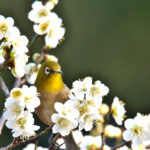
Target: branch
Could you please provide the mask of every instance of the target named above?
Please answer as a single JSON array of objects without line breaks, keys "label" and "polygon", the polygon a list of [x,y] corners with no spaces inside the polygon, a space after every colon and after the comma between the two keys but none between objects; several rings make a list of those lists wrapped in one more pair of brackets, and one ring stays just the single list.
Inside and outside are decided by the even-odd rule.
[{"label": "branch", "polygon": [[[0,84],[1,88],[3,91],[6,97],[6,99],[9,95],[9,90],[1,76],[0,77]],[[1,135],[3,127],[4,127],[5,122],[4,115],[4,110],[0,118],[0,135]]]},{"label": "branch", "polygon": [[36,34],[35,34],[28,46],[28,49],[30,49],[33,45],[40,37],[40,35]]},{"label": "branch", "polygon": [[120,145],[114,146],[116,147],[111,148],[111,150],[115,150],[122,147],[127,144],[131,142],[130,141],[126,142],[128,141],[123,141]]},{"label": "branch", "polygon": [[5,122],[4,114],[4,110],[0,118],[0,135],[1,135]]},{"label": "branch", "polygon": [[52,125],[48,127],[43,131],[36,136],[31,138],[30,139],[18,142],[15,143],[13,142],[9,145],[5,147],[1,148],[0,149],[1,150],[9,150],[13,148],[18,146],[23,145],[32,141],[35,141],[41,137],[46,134],[52,129],[53,125]]},{"label": "branch", "polygon": [[54,147],[56,142],[61,135],[59,134],[61,133],[58,133],[50,144],[49,149],[50,150],[54,150]]},{"label": "branch", "polygon": [[0,85],[6,97],[10,96],[9,95],[9,90],[1,76],[0,77]]},{"label": "branch", "polygon": [[102,143],[101,150],[103,150],[103,148],[105,144],[105,135],[104,137],[105,124],[103,124],[102,133],[101,135],[102,139]]}]

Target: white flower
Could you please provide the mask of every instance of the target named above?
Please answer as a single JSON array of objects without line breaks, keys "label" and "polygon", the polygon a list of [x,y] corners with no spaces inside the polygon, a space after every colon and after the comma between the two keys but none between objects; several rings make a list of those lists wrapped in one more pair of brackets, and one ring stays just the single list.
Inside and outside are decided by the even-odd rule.
[{"label": "white flower", "polygon": [[52,122],[56,123],[55,124],[52,129],[53,131],[53,133],[58,133],[58,132],[63,136],[69,135],[70,131],[75,128],[77,127],[78,123],[74,118],[67,117],[63,115],[59,114],[53,114],[51,118]]},{"label": "white flower", "polygon": [[88,150],[91,149],[89,150],[96,149],[100,149],[101,145],[102,145],[102,141],[101,136],[94,137],[90,136],[85,136],[83,139],[82,143],[80,145],[80,149],[83,150]]},{"label": "white flower", "polygon": [[19,101],[19,99],[22,99],[23,97],[23,92],[21,88],[13,88],[10,93],[10,96],[14,99],[15,99]]},{"label": "white flower", "polygon": [[114,99],[111,108],[112,106],[112,113],[115,120],[118,125],[122,125],[122,121],[124,120],[124,116],[126,111],[125,112],[124,104],[121,100],[120,102],[118,97],[115,97]]},{"label": "white flower", "polygon": [[19,54],[27,53],[28,51],[27,44],[28,46],[28,38],[26,36],[22,35],[20,35],[20,32],[18,28],[17,27],[13,27],[13,29],[12,27],[8,36],[8,39],[11,43],[13,47],[12,52],[13,52],[15,56]]},{"label": "white flower", "polygon": [[94,121],[98,120],[100,117],[98,114],[85,114],[81,116],[79,120],[79,130],[85,129],[85,131],[90,131],[93,127]]},{"label": "white flower", "polygon": [[101,96],[102,97],[108,94],[109,90],[109,88],[103,84],[102,85],[101,81],[97,80],[99,81],[94,82],[94,85],[91,87],[90,92],[93,97],[100,97]]},{"label": "white flower", "polygon": [[40,24],[36,24],[33,26],[34,30],[34,32],[40,35],[46,34],[48,31],[50,25],[50,21],[48,18],[47,20],[43,20]]},{"label": "white flower", "polygon": [[36,23],[40,23],[41,21],[42,20],[49,16],[50,10],[49,11],[50,7],[49,3],[47,6],[47,7],[42,4],[42,1],[35,1],[32,5],[32,9],[28,14],[28,18],[32,21]]},{"label": "white flower", "polygon": [[20,54],[22,55],[18,55],[15,57],[14,64],[14,68],[11,69],[13,70],[11,70],[13,75],[18,78],[24,76],[25,72],[25,66],[28,60],[28,56],[25,54]]},{"label": "white flower", "polygon": [[69,100],[68,100],[63,104],[59,102],[56,102],[54,106],[56,111],[60,114],[68,117],[68,116],[72,118],[77,119],[79,116],[79,111],[76,109],[75,109],[73,101]]},{"label": "white flower", "polygon": [[148,122],[146,121],[148,121],[146,116],[142,116],[139,112],[136,117],[133,119],[127,119],[125,122],[125,126],[126,130],[123,133],[123,137],[125,141],[132,141],[132,143],[135,147],[136,146],[142,145],[145,139],[150,139],[150,138],[149,134],[146,134],[150,132],[149,131],[147,124]]},{"label": "white flower", "polygon": [[56,13],[52,12],[50,13],[49,13],[48,17],[42,20],[41,20],[40,24],[36,24],[33,26],[34,30],[37,34],[42,35],[48,33],[51,28],[56,27],[60,27],[62,23],[62,19],[59,18]]},{"label": "white flower", "polygon": [[39,129],[39,126],[33,125],[34,124],[34,120],[33,116],[29,111],[25,111],[24,114],[15,120],[11,121],[13,120],[9,120],[6,122],[6,126],[10,129],[12,129],[13,135],[13,137],[18,137],[20,136],[22,138],[27,138],[31,136],[34,136],[35,134],[34,130],[35,131]]},{"label": "white flower", "polygon": [[116,149],[119,150],[130,150],[127,146],[123,146],[123,147]]},{"label": "white flower", "polygon": [[24,101],[24,103],[26,107],[30,112],[34,112],[35,108],[39,106],[40,104],[40,99],[36,96],[38,96],[37,90],[35,86],[31,86],[29,87],[25,85],[22,87]]},{"label": "white flower", "polygon": [[[29,143],[26,147],[21,150],[35,150],[35,144],[31,143]],[[37,150],[48,150],[48,148],[44,148],[40,146],[39,147],[38,145]]]},{"label": "white flower", "polygon": [[64,28],[60,26],[54,26],[50,28],[48,32],[48,33],[45,38],[46,46],[52,48],[56,48],[56,47],[59,43],[59,42],[63,37],[65,33],[65,28]]},{"label": "white flower", "polygon": [[24,74],[29,75],[29,77],[27,81],[29,84],[34,84],[37,77],[38,72],[41,65],[41,64],[38,65],[34,72],[32,72],[31,76],[30,74],[31,70],[36,66],[36,64],[32,62],[31,62],[27,64],[25,68],[26,73]]},{"label": "white flower", "polygon": [[72,130],[72,134],[76,144],[78,145],[82,143],[81,142],[83,141],[83,135],[81,131],[77,130],[73,131]]},{"label": "white flower", "polygon": [[5,119],[10,120],[14,120],[21,116],[22,114],[23,116],[24,110],[24,106],[20,106],[20,101],[12,98],[13,97],[8,97],[6,100],[5,104],[6,112],[5,110],[4,115]]},{"label": "white flower", "polygon": [[83,79],[83,81],[78,80],[73,82],[73,89],[72,87],[71,92],[73,92],[76,97],[82,99],[83,99],[84,95],[84,94],[89,93],[89,91],[92,86],[92,78],[91,77],[87,77]]},{"label": "white flower", "polygon": [[0,15],[0,39],[1,39],[6,36],[6,35],[9,31],[12,26],[13,26],[14,22],[14,21],[11,17],[5,18],[4,16]]}]

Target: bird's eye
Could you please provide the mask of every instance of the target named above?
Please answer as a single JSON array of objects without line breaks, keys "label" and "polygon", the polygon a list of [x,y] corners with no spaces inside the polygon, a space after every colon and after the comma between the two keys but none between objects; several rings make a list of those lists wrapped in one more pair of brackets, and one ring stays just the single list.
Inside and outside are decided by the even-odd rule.
[{"label": "bird's eye", "polygon": [[45,72],[47,75],[50,74],[50,69],[51,68],[47,67],[45,68]]}]

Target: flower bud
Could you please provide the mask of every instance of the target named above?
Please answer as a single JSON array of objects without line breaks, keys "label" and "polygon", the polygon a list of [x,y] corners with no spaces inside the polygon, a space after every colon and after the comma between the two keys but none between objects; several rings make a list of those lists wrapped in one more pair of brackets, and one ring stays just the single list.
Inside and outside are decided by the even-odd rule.
[{"label": "flower bud", "polygon": [[49,61],[53,61],[58,62],[58,58],[53,55],[46,54],[45,53],[44,58],[47,62],[47,59]]},{"label": "flower bud", "polygon": [[99,110],[101,115],[104,116],[109,112],[109,106],[108,105],[103,103],[100,107]]},{"label": "flower bud", "polygon": [[42,56],[38,53],[34,53],[33,57],[32,58],[34,62],[38,62],[41,57]]}]

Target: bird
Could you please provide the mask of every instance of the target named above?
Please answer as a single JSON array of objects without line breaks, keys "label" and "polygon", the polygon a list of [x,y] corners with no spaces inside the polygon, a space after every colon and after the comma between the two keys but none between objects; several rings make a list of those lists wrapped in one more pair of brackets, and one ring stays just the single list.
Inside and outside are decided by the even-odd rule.
[{"label": "bird", "polygon": [[[70,92],[70,90],[67,86],[63,81],[61,67],[58,62],[52,61],[45,61],[41,66],[38,72],[37,79],[36,77],[35,85],[39,94],[40,94],[39,98],[41,103],[39,107],[36,108],[35,112],[40,119],[42,121],[49,126],[52,125],[51,117],[54,112],[55,114],[55,111],[54,106],[55,102],[59,102],[63,103],[68,100],[68,96]],[[69,137],[64,138],[65,142],[66,142],[66,146],[68,150],[77,150],[77,147],[71,135],[67,136]],[[70,146],[70,142],[72,142],[71,147]]]}]

